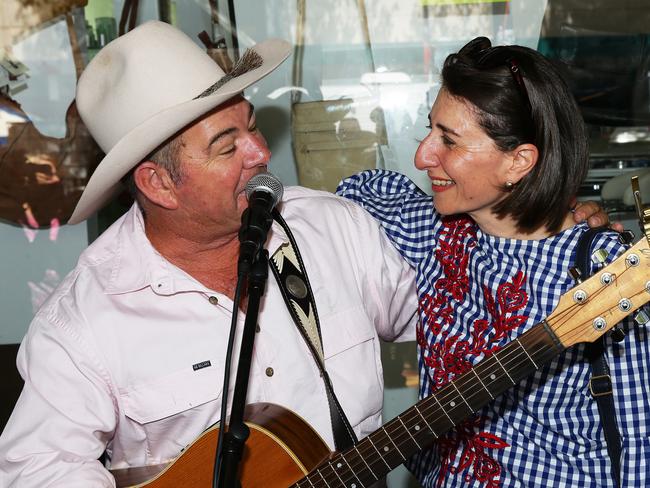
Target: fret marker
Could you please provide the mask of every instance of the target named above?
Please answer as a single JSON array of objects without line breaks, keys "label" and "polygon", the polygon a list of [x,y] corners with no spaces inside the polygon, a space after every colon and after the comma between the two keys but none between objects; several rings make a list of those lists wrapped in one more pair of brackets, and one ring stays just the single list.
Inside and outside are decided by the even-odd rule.
[{"label": "fret marker", "polygon": [[[470,411],[473,411],[472,407],[469,404],[460,391],[452,381],[451,384],[457,392],[461,399],[465,402],[468,407]],[[455,406],[455,402],[452,402],[452,407]]]},{"label": "fret marker", "polygon": [[452,426],[456,424],[455,423],[448,414],[444,408],[443,408],[438,399],[435,395],[432,395],[432,397],[436,402],[445,415],[449,420],[451,422]]},{"label": "fret marker", "polygon": [[419,415],[425,422],[425,424],[429,429],[436,439],[438,436],[436,432],[435,432],[422,414],[418,408],[417,403],[413,408],[417,411]]},{"label": "fret marker", "polygon": [[340,469],[342,467],[342,463],[338,462],[336,465],[336,467]]},{"label": "fret marker", "polygon": [[453,401],[451,401],[450,404],[451,407],[455,407],[456,403]]},{"label": "fret marker", "polygon": [[[399,454],[403,459],[404,460],[406,460],[406,456],[403,455],[399,448],[395,443],[384,427],[381,427],[381,431],[382,429],[386,435],[388,439],[393,445]],[[389,452],[389,448],[390,447],[386,446],[383,448],[385,452]]]},{"label": "fret marker", "polygon": [[408,428],[404,423],[399,416],[397,418],[400,422],[413,441],[420,450],[421,448],[421,446],[420,446],[412,435]]},{"label": "fret marker", "polygon": [[[380,457],[389,469],[393,469],[392,468],[381,455],[380,451],[377,448],[377,447],[372,440],[372,436],[365,437],[370,443],[378,454],[380,454]],[[376,476],[373,471],[373,474],[377,480],[378,480],[377,476]],[[355,446],[355,448],[358,453],[358,450]],[[366,465],[368,465],[367,462]],[[362,459],[363,461],[363,456]]]},{"label": "fret marker", "polygon": [[352,488],[356,488],[357,484],[356,486],[356,483],[353,483],[349,486]]},{"label": "fret marker", "polygon": [[495,380],[496,379],[496,375],[495,374],[491,374],[490,377],[491,380]]},{"label": "fret marker", "polygon": [[421,430],[420,429],[420,426],[418,425],[417,425],[413,428],[417,431]]}]

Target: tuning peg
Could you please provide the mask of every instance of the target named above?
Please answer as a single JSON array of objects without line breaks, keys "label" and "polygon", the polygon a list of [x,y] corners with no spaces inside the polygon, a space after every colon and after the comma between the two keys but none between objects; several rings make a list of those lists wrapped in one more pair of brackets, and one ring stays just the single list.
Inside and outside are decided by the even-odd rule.
[{"label": "tuning peg", "polygon": [[643,310],[639,310],[635,316],[634,317],[635,322],[640,325],[645,325],[650,319],[650,318],[647,313]]},{"label": "tuning peg", "polygon": [[602,264],[606,261],[609,254],[607,250],[602,248],[600,248],[596,250],[591,254],[591,261],[596,264]]},{"label": "tuning peg", "polygon": [[577,284],[581,283],[582,281],[582,276],[580,271],[577,267],[573,266],[575,267],[570,267],[568,271],[569,274]]},{"label": "tuning peg", "polygon": [[612,340],[617,343],[619,343],[623,341],[625,337],[625,332],[619,327],[617,326],[612,329],[611,334]]},{"label": "tuning peg", "polygon": [[629,230],[626,229],[620,233],[618,237],[619,241],[623,244],[631,244],[634,240],[635,236],[633,231]]}]

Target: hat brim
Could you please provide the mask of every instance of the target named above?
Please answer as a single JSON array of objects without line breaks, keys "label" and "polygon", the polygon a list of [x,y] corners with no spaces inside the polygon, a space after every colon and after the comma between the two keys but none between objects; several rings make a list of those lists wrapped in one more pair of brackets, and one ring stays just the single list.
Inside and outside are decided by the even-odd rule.
[{"label": "hat brim", "polygon": [[291,54],[291,46],[288,42],[278,39],[269,39],[252,47],[263,59],[262,65],[230,80],[213,93],[203,98],[193,99],[166,109],[149,118],[121,138],[104,157],[91,176],[67,224],[76,224],[85,220],[102,207],[116,195],[120,188],[120,180],[134,167],[162,143],[184,127],[231,98],[267,75],[280,65]]}]

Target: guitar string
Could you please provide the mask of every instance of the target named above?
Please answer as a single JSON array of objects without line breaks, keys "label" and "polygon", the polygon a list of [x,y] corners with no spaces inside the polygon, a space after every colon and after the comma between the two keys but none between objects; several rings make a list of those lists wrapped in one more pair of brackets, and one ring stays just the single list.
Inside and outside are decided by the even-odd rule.
[{"label": "guitar string", "polygon": [[[427,397],[418,405],[425,407],[419,409],[423,415],[431,416],[432,407],[434,411],[443,413],[444,414],[434,419],[422,419],[425,421],[425,425],[429,422],[433,423],[445,417],[444,410],[432,402],[433,396],[428,397],[429,402],[427,404]],[[399,440],[399,437],[392,437],[392,441],[398,441],[400,445],[404,445],[404,439],[411,439],[411,435],[409,433],[412,429],[414,425],[418,425],[420,423],[419,416],[415,417],[405,417],[406,423],[410,424],[413,419],[417,422],[406,428],[407,432],[401,436],[403,440]],[[530,362],[526,354],[518,354],[503,357],[502,360],[507,363],[509,367],[518,366],[511,364],[514,356],[521,360],[521,358]],[[471,375],[465,376],[455,379],[455,383],[461,385],[461,382],[466,382],[468,379],[474,383],[476,377]],[[391,427],[393,423],[397,426],[397,420],[394,419],[384,426],[388,435],[390,435],[388,431]],[[435,395],[445,402],[450,395]],[[490,366],[500,372],[503,369],[496,364]],[[543,332],[544,332],[543,328],[538,328],[535,332],[536,336]],[[450,388],[449,393],[455,398],[457,395]],[[520,348],[516,349],[513,348],[513,353],[521,350]],[[466,398],[470,400],[476,395],[471,395]],[[401,435],[404,429],[398,427]],[[374,449],[369,449],[371,453]],[[498,379],[506,378],[504,376]],[[524,361],[520,361],[521,365]],[[475,386],[479,386],[478,382]],[[505,351],[509,353],[512,351]],[[325,465],[324,468],[329,466]],[[548,349],[546,346],[544,349]],[[408,413],[414,413],[413,411]]]},{"label": "guitar string", "polygon": [[[382,430],[384,430],[387,440],[394,444],[399,450],[398,443],[403,447],[406,441],[419,445],[415,439],[415,436],[418,436],[419,432],[412,433],[411,429],[420,423],[419,418],[424,417],[431,414],[432,406],[434,412],[442,410],[443,415],[429,421],[431,423],[435,423],[447,416],[447,415],[442,407],[437,405],[432,402],[427,402],[427,398],[432,399],[433,395],[422,400],[420,407],[418,410],[411,409],[392,420],[383,426]],[[523,358],[525,360],[519,362],[519,364],[530,363],[530,359],[527,354],[525,349],[521,343],[519,348],[513,348],[513,357],[508,358],[508,355],[498,358],[507,363],[512,363],[513,359],[519,360]],[[557,316],[553,322],[558,322],[559,326],[566,325],[561,322],[569,321],[571,317],[567,317],[581,305],[573,304]],[[474,381],[476,387],[481,386],[484,390],[488,390],[484,386],[478,379],[476,376],[463,374],[454,380],[454,384],[464,387],[461,383],[468,379],[470,380],[469,385]],[[341,475],[341,473],[336,471],[332,464],[337,459],[335,458],[318,470],[321,470],[329,467],[332,471],[332,475],[327,475],[328,480],[323,480],[328,486],[332,481],[337,482]],[[357,471],[359,466],[363,467],[363,461],[352,466],[344,456],[342,456],[344,460],[352,472],[352,477],[345,476],[346,480],[345,481],[341,480],[346,484],[351,481],[358,480],[358,476],[354,475],[355,471]],[[449,387],[449,394],[445,395],[444,394],[438,399],[444,403],[450,398],[454,398],[460,395],[460,399],[464,397]],[[580,326],[575,326],[569,331],[560,336],[565,338],[574,333],[579,333]],[[378,449],[373,446],[368,446],[368,449],[366,449],[369,453],[376,452],[383,458]],[[601,293],[606,292],[605,288],[598,288],[594,294],[594,299],[598,297]],[[392,436],[389,430],[394,426],[398,427],[397,428],[398,435]],[[539,323],[532,329],[529,330],[534,333],[534,329],[538,329],[540,333],[545,331],[543,327],[538,327]],[[541,354],[550,348],[545,346],[534,354]],[[360,456],[364,456],[358,448],[365,442],[362,440],[357,447]],[[470,400],[476,395],[470,394],[466,400]],[[398,423],[398,418],[402,421],[404,425],[400,427]],[[499,380],[504,380],[508,373],[497,379]],[[414,418],[415,423],[409,427],[407,424],[411,422]],[[508,364],[508,367],[511,368],[519,365]],[[420,415],[416,416],[410,415],[417,411]],[[481,360],[474,368],[485,362]],[[537,344],[533,342],[532,346],[535,347]],[[632,296],[634,297],[643,292],[641,292]],[[401,417],[405,415],[409,413],[409,416]],[[491,356],[484,359],[489,360]],[[494,367],[498,365],[487,365]],[[523,354],[518,354],[523,350]],[[387,446],[380,445],[382,448]],[[508,350],[502,351],[508,353]],[[422,406],[426,403],[428,404],[423,407]],[[316,483],[314,487],[319,486]],[[427,423],[427,419],[423,419]],[[323,473],[319,474],[323,477]],[[505,368],[501,367],[498,370]],[[493,380],[495,383],[497,380]]]},{"label": "guitar string", "polygon": [[[434,424],[440,420],[445,418],[446,414],[444,409],[431,401],[433,396],[424,399],[420,404],[425,406],[419,409],[423,417],[431,416],[431,411],[442,414],[435,418],[427,420],[428,419],[412,416],[403,418],[405,424],[405,428],[398,428],[399,435],[391,435],[388,431],[393,425],[397,425],[397,419],[392,420],[384,426],[384,430],[388,439],[397,446],[397,444],[404,446],[405,440],[413,441],[410,433],[415,426],[420,424],[423,420],[428,426],[428,423]],[[351,464],[349,460],[343,456],[343,459],[351,470],[349,474],[338,472],[332,465],[338,457],[332,460],[318,469],[318,474],[322,478],[313,483],[309,480],[310,484],[316,488],[325,483],[326,486],[339,486],[339,478],[345,485],[359,479],[358,474],[359,468],[365,469],[363,459],[358,459],[362,462]],[[367,449],[363,449],[362,444],[367,444],[363,439],[357,447],[360,456],[366,456],[375,452],[383,457],[379,450],[371,445]],[[525,354],[519,354],[520,364],[530,361]],[[440,398],[444,403],[449,396],[456,397],[452,391],[450,391],[451,395],[444,395]],[[327,468],[331,469],[331,474],[326,474],[322,472]],[[472,394],[466,398],[470,401],[475,395]],[[468,376],[462,379],[472,379],[472,376]],[[317,475],[315,471],[309,477]],[[383,448],[385,446],[379,443],[379,447]],[[437,439],[435,437],[429,441]],[[510,364],[509,366],[518,366]],[[500,379],[506,378],[504,376]]]},{"label": "guitar string", "polygon": [[[563,343],[568,342],[572,344],[585,341],[579,341],[581,334],[580,329],[582,328],[580,324],[578,324],[561,333],[557,336]],[[598,335],[598,337],[606,332],[626,317],[647,303],[650,298],[650,295],[645,295],[645,297],[640,299],[640,303],[637,305],[633,305],[628,312],[624,312],[624,314],[620,319]],[[594,303],[601,294],[606,293],[608,287],[603,287],[596,290],[590,300]],[[622,271],[620,275],[614,275],[614,282],[607,286],[611,287],[615,286],[617,280],[625,275],[628,271],[634,268],[627,268]],[[629,299],[633,302],[637,298],[646,293],[645,288],[640,291],[638,291],[627,297]],[[618,306],[615,304],[609,308],[615,310]],[[567,324],[559,324],[556,328],[558,329]],[[557,321],[559,322],[562,317],[558,317]]]},{"label": "guitar string", "polygon": [[[434,395],[424,398],[418,405],[418,409],[421,415],[413,415],[408,418],[399,416],[404,421],[405,427],[399,427],[397,418],[393,419],[383,426],[387,440],[396,445],[400,445],[404,446],[405,441],[413,442],[413,438],[419,434],[419,432],[415,432],[415,436],[411,432],[414,427],[424,421],[426,425],[430,424],[434,424],[443,419],[447,416],[444,409],[433,401]],[[317,470],[321,473],[317,473],[324,478],[321,480],[315,480],[315,484],[312,483],[315,488],[319,486],[324,482],[328,487],[332,482],[336,486],[339,477],[345,476],[344,485],[359,478],[354,473],[359,471],[359,467],[365,470],[363,459],[359,459],[362,462],[351,465],[347,458],[343,455],[343,459],[350,469],[352,473],[352,477],[346,476],[334,468],[333,463],[337,460],[337,456]],[[520,353],[524,350],[521,347],[517,348],[513,348],[512,352],[508,350],[503,351],[509,353],[500,359],[512,369],[530,361],[526,352]],[[357,446],[357,450],[360,456],[366,457],[376,451],[383,459],[382,455],[376,447],[369,445],[367,449],[363,449],[363,444],[368,444],[363,439]],[[477,380],[476,376],[468,375],[464,373],[453,382],[464,388],[463,383],[472,382],[476,382],[475,386],[482,386]],[[438,400],[445,404],[451,398],[456,398],[460,395],[450,388],[448,393],[445,391],[441,391],[442,395],[435,395]],[[391,435],[388,431],[392,426],[397,426],[398,435]],[[546,331],[541,327],[536,330],[530,329],[533,334],[538,335]],[[499,371],[505,371],[503,367],[497,364],[492,365],[483,365],[492,367]],[[507,377],[507,373],[497,377],[492,382],[501,381]],[[440,416],[430,419],[425,418],[430,416],[434,413],[441,412]],[[328,468],[331,470],[332,474],[323,475],[322,470]],[[471,394],[465,398],[471,401],[477,394]],[[546,345],[543,345],[542,352],[550,348]],[[418,411],[409,409],[410,410],[405,413],[414,413]],[[386,446],[383,444],[378,445],[382,448]],[[518,361],[517,365],[514,361]],[[312,475],[316,475],[315,471]]]},{"label": "guitar string", "polygon": [[[580,326],[575,326],[557,336],[561,339],[567,339],[572,343],[577,342],[576,339],[580,337]],[[601,294],[605,293],[607,288],[615,286],[617,280],[624,277],[627,272],[634,268],[627,268],[619,275],[614,275],[614,282],[607,286],[596,290],[591,300],[594,301],[599,298]],[[633,306],[631,307],[629,312],[624,312],[624,316],[621,320],[648,302],[648,299],[641,298],[639,305]],[[634,302],[633,300],[646,293],[645,288],[625,298],[627,298]],[[611,309],[617,309],[616,305],[611,307]],[[646,298],[650,298],[649,294]],[[614,326],[612,323],[610,328]],[[615,323],[621,322],[619,321]]]},{"label": "guitar string", "polygon": [[[564,312],[560,313],[555,317],[553,321],[558,323],[558,328],[565,325],[571,321],[572,315],[576,308],[581,307],[580,305],[573,305],[567,308]],[[577,333],[579,338],[580,331],[584,328],[584,324],[577,324],[569,329],[568,331],[561,333],[559,337],[561,340],[564,339],[562,342],[564,343],[568,337],[575,339]],[[601,296],[600,295],[608,291],[603,287],[596,289],[593,295],[592,302]],[[630,311],[627,313],[625,313],[625,317],[640,307],[648,301],[647,299],[641,299],[642,303],[635,304],[636,306],[630,308]],[[641,292],[633,293],[629,298],[632,300],[636,298],[644,292],[640,291]],[[385,427],[386,433],[389,435],[388,429],[389,430],[391,425],[387,424]],[[621,273],[621,278],[625,274],[627,270],[632,268],[623,269]],[[464,380],[464,378],[459,378],[459,383]],[[474,380],[470,374],[469,379]],[[452,391],[449,392],[453,395],[455,393]],[[407,440],[412,436],[408,435]],[[403,441],[400,441],[400,444],[403,444]],[[394,437],[393,441],[397,440]],[[616,323],[620,322],[619,319]],[[406,434],[409,434],[408,430]],[[533,342],[533,346],[535,345]],[[505,359],[505,357],[501,359]]]},{"label": "guitar string", "polygon": [[[389,431],[393,424],[397,425],[397,418],[388,423],[384,427],[388,440],[390,440],[396,444],[404,445],[404,440],[411,440],[408,442],[413,442],[412,435],[410,432],[414,425],[418,425],[419,421],[416,417],[416,424],[409,426],[405,425],[405,428],[398,428],[399,436],[391,435]],[[512,352],[516,354],[510,354],[511,358],[505,355],[500,359],[511,369],[519,365],[512,364],[514,356],[517,360],[525,360],[523,361],[519,361],[519,364],[530,363],[530,360],[525,352],[522,354],[518,354],[523,350],[520,345],[519,349],[513,347],[512,351],[509,350],[503,351],[508,353]],[[423,415],[430,414],[431,407],[438,412],[442,411],[443,415],[429,421],[429,422],[434,423],[446,416],[444,408],[437,405],[430,401],[427,403],[427,399],[425,398],[420,405],[421,408],[424,404],[424,407],[419,409]],[[476,382],[476,377],[472,375],[465,376],[464,373],[453,382],[463,388],[463,382],[466,383],[468,379],[476,384],[474,385],[478,387],[480,382]],[[324,482],[329,486],[333,478],[335,482],[337,477],[339,477],[341,473],[337,476],[336,471],[332,466],[331,462],[325,465],[324,465],[322,469],[329,467],[332,471],[334,476],[327,475],[327,478]],[[436,395],[437,399],[439,397],[444,404],[449,397],[450,396],[455,398],[458,396],[450,387],[448,395],[444,395],[445,391],[439,392],[444,394],[442,396]],[[530,329],[535,335],[539,335],[544,332],[543,327],[537,327],[536,330]],[[354,473],[356,466],[350,466],[354,478],[347,478],[348,482],[359,478]],[[499,371],[505,369],[497,364],[487,365]],[[408,417],[403,418],[405,424],[410,424],[412,419]],[[549,348],[543,345],[542,349],[537,353],[542,353]],[[367,449],[371,453],[376,450],[374,447]],[[470,400],[476,395],[469,395],[466,399]],[[507,375],[507,374],[498,379],[503,380]],[[433,399],[433,395],[427,398],[430,400]],[[533,347],[537,344],[533,343]],[[423,419],[426,423],[427,419]],[[379,447],[383,447],[381,443]],[[407,412],[412,414],[412,411]],[[324,474],[318,473],[322,476]],[[381,453],[377,453],[381,456]],[[318,481],[316,487],[319,483]],[[461,398],[463,398],[461,394]]]},{"label": "guitar string", "polygon": [[[413,442],[418,445],[414,438],[415,437],[411,432],[412,425],[410,428],[407,424],[410,422],[411,418],[405,416],[403,419],[401,415],[397,417],[402,420],[405,426],[401,427],[397,424],[397,418],[386,424],[383,428],[388,439],[397,447],[397,444],[404,446],[404,441]],[[566,325],[561,323],[571,319],[570,316],[574,310],[580,306],[576,304],[569,307],[562,313],[559,314],[555,321],[559,323],[559,325]],[[476,377],[468,374],[466,378],[464,374],[453,382],[459,385],[464,386],[460,383],[468,379],[476,384],[474,385],[478,387],[480,382],[475,382]],[[391,436],[390,430],[394,423],[398,428],[399,436]],[[458,396],[451,388],[449,390],[450,395],[439,397],[444,403],[449,396],[455,397]],[[513,355],[518,359],[524,358],[526,361],[521,362],[530,362],[530,360],[527,356],[525,350],[523,354],[517,354]],[[561,337],[566,337],[567,335],[579,330],[582,327],[575,326],[570,333],[566,333]],[[506,362],[512,362],[513,357],[509,358],[505,355],[500,359]],[[520,348],[513,348],[513,352],[517,353],[523,350],[523,344],[520,344]],[[333,472],[334,476],[339,477],[330,463],[322,468],[330,467]],[[544,347],[535,354],[543,354],[549,347]],[[419,409],[424,413],[428,413],[429,407]],[[535,327],[540,333],[544,331],[543,327]],[[441,416],[431,421],[435,422],[445,417]],[[442,408],[433,404],[434,409],[439,410]],[[352,479],[348,478],[347,481],[353,481],[354,479],[358,479],[356,475]],[[600,293],[598,290],[594,295],[594,300]],[[466,399],[471,400],[474,395],[470,395]],[[404,413],[413,414],[412,409]],[[374,447],[372,449],[368,449],[371,453],[376,450]],[[532,346],[534,347],[539,344],[533,342]],[[508,364],[508,368],[512,368],[513,364]],[[350,467],[354,474],[354,470],[352,466]],[[497,365],[491,365],[491,367],[495,367]],[[416,416],[416,426],[418,421]],[[498,379],[502,380],[505,376]],[[419,435],[416,431],[415,436]],[[481,382],[480,386],[484,386]],[[463,395],[459,395],[462,399]],[[422,402],[423,405],[426,398]],[[534,330],[530,328],[531,332]],[[509,352],[508,350],[503,352]],[[502,368],[498,368],[499,371]],[[381,453],[379,453],[381,457]],[[345,457],[343,457],[344,461]]]}]

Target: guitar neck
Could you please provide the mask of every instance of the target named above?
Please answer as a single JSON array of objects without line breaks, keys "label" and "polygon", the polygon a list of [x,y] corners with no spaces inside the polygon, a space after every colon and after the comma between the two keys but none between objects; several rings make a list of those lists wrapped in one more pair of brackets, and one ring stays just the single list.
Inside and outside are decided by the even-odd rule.
[{"label": "guitar neck", "polygon": [[535,371],[565,349],[546,322],[542,322],[449,383],[430,396],[424,399],[386,424],[382,428],[363,439],[354,447],[333,457],[294,486],[299,487],[314,486],[325,481],[327,486],[356,487],[367,486],[380,479],[419,450],[427,446],[465,419],[524,378]]}]

